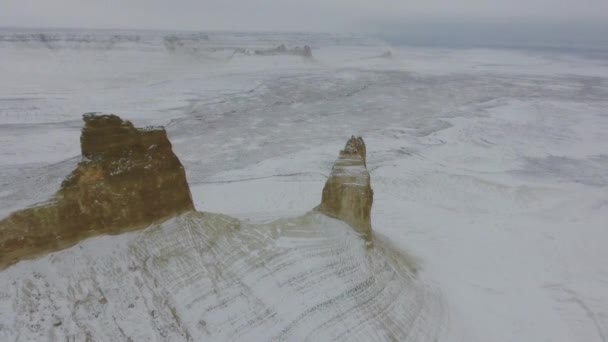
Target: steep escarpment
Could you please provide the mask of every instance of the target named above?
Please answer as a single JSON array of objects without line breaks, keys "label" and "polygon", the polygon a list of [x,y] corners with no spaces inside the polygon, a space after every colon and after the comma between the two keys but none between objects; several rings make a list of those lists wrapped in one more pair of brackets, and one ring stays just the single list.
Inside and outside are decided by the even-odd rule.
[{"label": "steep escarpment", "polygon": [[100,234],[114,234],[130,230],[186,211],[195,210],[183,167],[174,152],[163,128],[136,129],[131,123],[113,115],[85,114],[81,140],[82,160],[77,167],[63,182],[60,189],[49,202],[16,212],[0,222],[0,267],[43,253],[65,248],[87,237]]},{"label": "steep escarpment", "polygon": [[366,165],[366,147],[362,138],[353,136],[349,140],[334,165],[322,193],[322,201],[318,210],[325,214],[339,219],[349,224],[369,241],[371,241],[371,211],[373,200],[373,191],[371,187],[369,174]]}]

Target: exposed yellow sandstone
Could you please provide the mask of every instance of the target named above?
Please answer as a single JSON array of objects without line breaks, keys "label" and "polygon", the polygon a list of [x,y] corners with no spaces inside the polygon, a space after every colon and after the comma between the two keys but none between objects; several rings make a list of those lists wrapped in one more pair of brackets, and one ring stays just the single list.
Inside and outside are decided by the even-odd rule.
[{"label": "exposed yellow sandstone", "polygon": [[115,234],[135,229],[177,214],[194,209],[183,166],[175,154],[163,128],[136,129],[131,123],[113,115],[85,114],[81,140],[82,160],[77,167],[63,182],[60,189],[49,202],[13,213],[0,222],[0,268],[30,257],[68,247],[87,237],[102,234]]},{"label": "exposed yellow sandstone", "polygon": [[[21,260],[69,247],[86,238],[102,234],[116,234],[142,228],[156,222],[194,209],[183,166],[173,151],[164,129],[160,128],[136,129],[131,123],[113,115],[85,114],[81,140],[82,160],[77,167],[63,182],[60,189],[49,202],[15,212],[0,222],[0,269]],[[324,187],[319,211],[347,223],[371,243],[371,210],[373,198],[369,174],[366,167],[366,147],[362,138],[353,136],[341,152]]]},{"label": "exposed yellow sandstone", "polygon": [[366,167],[366,147],[362,138],[353,136],[349,140],[334,165],[322,193],[322,201],[318,210],[327,215],[341,220],[349,224],[371,242],[371,211],[373,200],[373,191],[370,184],[370,176]]}]

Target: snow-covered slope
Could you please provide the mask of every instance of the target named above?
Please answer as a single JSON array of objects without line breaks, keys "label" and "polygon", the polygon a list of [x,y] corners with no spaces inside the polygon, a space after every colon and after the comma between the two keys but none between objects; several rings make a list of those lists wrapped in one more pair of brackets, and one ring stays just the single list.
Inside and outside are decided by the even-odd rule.
[{"label": "snow-covered slope", "polygon": [[267,341],[271,340],[406,341],[433,341],[445,331],[446,313],[439,292],[415,278],[415,263],[380,240],[370,250],[362,237],[346,224],[318,213],[310,213],[298,218],[279,220],[261,225],[246,224],[223,215],[207,213],[188,213],[138,232],[117,236],[93,238],[71,248],[34,261],[24,261],[0,274],[0,339],[4,341],[20,340],[79,341],[89,339],[97,341]]}]

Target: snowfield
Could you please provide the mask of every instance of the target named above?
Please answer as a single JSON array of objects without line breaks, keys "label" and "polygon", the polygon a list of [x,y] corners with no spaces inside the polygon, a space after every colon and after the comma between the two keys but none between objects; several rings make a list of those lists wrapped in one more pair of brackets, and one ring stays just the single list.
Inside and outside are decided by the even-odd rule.
[{"label": "snowfield", "polygon": [[[211,246],[213,227],[203,227],[196,216],[181,216],[139,232],[87,240],[71,248],[31,261],[24,261],[0,272],[0,341],[85,340],[88,334],[104,340],[307,340],[496,341],[608,341],[608,82],[608,60],[587,58],[582,55],[503,50],[390,47],[379,41],[348,36],[223,34],[194,35],[158,32],[64,31],[34,32],[2,29],[0,41],[0,216],[48,199],[78,162],[81,114],[96,111],[115,113],[137,125],[165,125],[175,151],[184,165],[197,209],[237,217],[246,223]],[[308,211],[319,203],[323,185],[344,142],[353,134],[363,136],[367,145],[367,164],[374,192],[372,225],[381,242],[368,254],[359,238],[346,224]],[[256,56],[238,51],[279,46],[312,46],[312,60],[296,56]],[[208,292],[221,289],[222,302]],[[176,227],[189,226],[187,236]],[[391,58],[377,57],[391,49]]]}]

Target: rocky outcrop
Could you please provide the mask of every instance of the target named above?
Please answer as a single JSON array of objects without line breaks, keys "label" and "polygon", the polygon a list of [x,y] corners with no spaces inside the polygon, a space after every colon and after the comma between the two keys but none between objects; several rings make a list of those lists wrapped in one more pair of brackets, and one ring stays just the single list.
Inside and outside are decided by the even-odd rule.
[{"label": "rocky outcrop", "polygon": [[115,234],[131,230],[194,209],[183,166],[173,151],[164,129],[160,128],[136,129],[131,123],[113,115],[85,114],[81,140],[82,160],[77,167],[63,182],[60,189],[51,201],[42,205],[16,212],[0,222],[0,267],[43,253],[65,248],[87,237],[102,234]]},{"label": "rocky outcrop", "polygon": [[[63,182],[60,189],[49,202],[13,213],[0,222],[0,269],[21,260],[68,247],[88,237],[103,234],[116,234],[141,228],[161,220],[195,209],[182,164],[173,152],[165,130],[161,128],[150,128],[138,129],[130,122],[113,115],[102,115],[93,113],[84,115],[85,126],[82,130],[81,140],[82,160],[77,167]],[[371,243],[371,210],[373,198],[369,174],[366,167],[366,147],[362,138],[353,136],[340,153],[323,190],[321,203],[316,209],[322,213],[346,222]]]},{"label": "rocky outcrop", "polygon": [[370,184],[370,176],[366,167],[366,147],[362,138],[353,136],[349,140],[334,165],[322,193],[322,202],[317,209],[327,215],[341,220],[347,223],[371,242],[371,211],[373,200],[373,191]]},{"label": "rocky outcrop", "polygon": [[255,55],[269,56],[280,55],[288,55],[299,56],[307,58],[312,58],[312,50],[310,46],[306,45],[302,47],[297,46],[293,48],[289,49],[285,45],[281,45],[274,48],[266,49],[257,49],[253,51]]},{"label": "rocky outcrop", "polygon": [[380,58],[385,58],[390,59],[394,56],[393,55],[391,50],[389,50],[385,51],[382,55],[381,53]]},{"label": "rocky outcrop", "polygon": [[196,53],[200,52],[204,48],[206,44],[210,39],[209,35],[202,33],[193,33],[195,34],[179,35],[171,35],[163,37],[163,42],[166,50],[171,53],[177,52]]}]

